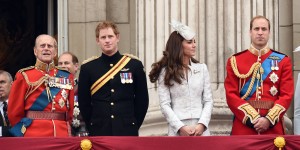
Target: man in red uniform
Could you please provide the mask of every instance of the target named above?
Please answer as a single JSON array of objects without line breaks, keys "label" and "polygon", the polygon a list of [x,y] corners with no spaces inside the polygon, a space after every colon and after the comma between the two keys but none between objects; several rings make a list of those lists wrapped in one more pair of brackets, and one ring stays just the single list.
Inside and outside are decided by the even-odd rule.
[{"label": "man in red uniform", "polygon": [[35,66],[33,66],[19,70],[15,76],[15,80],[12,86],[9,98],[8,116],[12,127],[11,132],[14,136],[37,137],[65,137],[71,135],[70,125],[69,124],[72,118],[74,104],[73,75],[66,71],[55,67],[53,59],[57,54],[57,45],[55,39],[48,35],[41,35],[36,38],[34,50],[34,53],[37,59]]},{"label": "man in red uniform", "polygon": [[294,83],[292,73],[292,66],[290,58],[286,55],[273,50],[268,47],[268,43],[270,31],[270,23],[268,19],[263,16],[255,16],[250,23],[250,34],[252,43],[249,49],[233,55],[228,59],[226,68],[227,72],[227,76],[224,83],[226,91],[226,95],[227,103],[234,115],[232,130],[232,135],[244,135],[267,134],[284,134],[283,123],[283,115],[289,107],[293,96],[294,88]]}]

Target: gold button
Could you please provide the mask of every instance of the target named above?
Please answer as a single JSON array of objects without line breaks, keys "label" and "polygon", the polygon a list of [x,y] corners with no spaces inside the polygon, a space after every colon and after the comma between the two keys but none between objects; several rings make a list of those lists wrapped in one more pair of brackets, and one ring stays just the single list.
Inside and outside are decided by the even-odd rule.
[{"label": "gold button", "polygon": [[112,120],[114,117],[114,115],[111,115]]},{"label": "gold button", "polygon": [[111,89],[111,92],[114,92],[114,89]]},{"label": "gold button", "polygon": [[111,67],[113,67],[113,64],[110,64]]},{"label": "gold button", "polygon": [[111,80],[115,79],[113,78],[115,77],[111,77]]},{"label": "gold button", "polygon": [[115,105],[113,104],[115,103],[111,102],[111,106]]}]

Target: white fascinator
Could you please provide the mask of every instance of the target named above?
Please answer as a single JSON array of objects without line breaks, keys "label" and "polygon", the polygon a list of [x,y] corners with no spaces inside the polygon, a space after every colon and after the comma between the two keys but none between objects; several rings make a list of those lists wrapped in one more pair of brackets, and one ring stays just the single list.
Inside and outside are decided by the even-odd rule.
[{"label": "white fascinator", "polygon": [[300,46],[299,46],[292,52],[299,52],[300,50]]},{"label": "white fascinator", "polygon": [[184,39],[189,40],[193,39],[195,35],[195,32],[189,27],[185,25],[178,21],[174,20],[173,19],[170,23],[170,24],[175,30],[175,32],[176,30],[178,34],[179,33]]}]

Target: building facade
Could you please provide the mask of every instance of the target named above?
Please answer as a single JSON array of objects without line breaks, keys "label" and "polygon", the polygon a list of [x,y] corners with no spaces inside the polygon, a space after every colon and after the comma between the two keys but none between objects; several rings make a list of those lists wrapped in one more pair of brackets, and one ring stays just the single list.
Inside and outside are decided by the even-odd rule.
[{"label": "building facade", "polygon": [[[67,1],[68,11],[67,20],[68,32],[68,49],[61,49],[61,51],[70,51],[75,53],[81,61],[95,55],[99,55],[100,52],[96,44],[94,31],[96,26],[100,21],[109,20],[116,22],[120,28],[121,34],[120,51],[124,53],[131,53],[138,56],[140,60],[144,63],[146,74],[148,74],[151,68],[151,64],[161,58],[164,47],[169,35],[172,31],[169,22],[173,19],[179,20],[193,28],[197,33],[196,37],[198,50],[197,57],[202,63],[206,63],[210,72],[214,102],[213,112],[210,127],[213,135],[226,135],[230,134],[232,115],[226,104],[224,85],[225,71],[225,64],[228,57],[235,53],[243,50],[249,48],[250,44],[249,28],[251,17],[258,15],[263,15],[270,19],[271,25],[271,34],[269,46],[274,49],[284,53],[293,58],[295,81],[300,70],[300,57],[291,51],[300,45],[300,16],[295,14],[300,14],[300,1],[296,0],[251,0],[247,1],[241,0],[69,0]],[[150,98],[150,106],[145,120],[140,132],[141,136],[158,135],[166,135],[167,131],[167,125],[165,120],[160,111],[156,86],[156,84],[148,83]],[[287,113],[289,118],[293,119],[293,105]]]}]

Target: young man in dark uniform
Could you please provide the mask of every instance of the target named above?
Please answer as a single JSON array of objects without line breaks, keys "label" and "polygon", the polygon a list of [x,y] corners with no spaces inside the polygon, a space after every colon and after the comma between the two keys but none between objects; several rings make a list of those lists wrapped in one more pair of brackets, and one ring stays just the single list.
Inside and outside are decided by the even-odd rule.
[{"label": "young man in dark uniform", "polygon": [[118,50],[118,43],[120,38],[120,34],[116,25],[112,22],[104,21],[97,26],[96,31],[96,41],[102,51],[102,55],[99,57],[95,57],[82,63],[79,79],[78,95],[79,97],[79,106],[90,136],[138,136],[138,131],[142,124],[146,114],[148,107],[149,100],[147,86],[146,78],[142,62],[137,59],[127,55],[121,55]]}]

